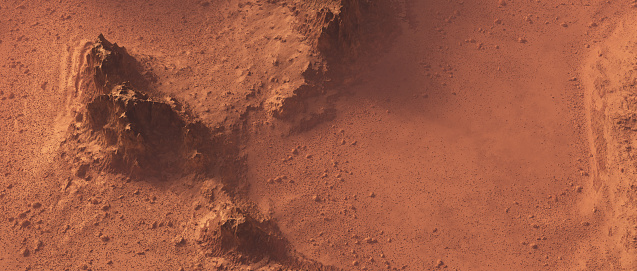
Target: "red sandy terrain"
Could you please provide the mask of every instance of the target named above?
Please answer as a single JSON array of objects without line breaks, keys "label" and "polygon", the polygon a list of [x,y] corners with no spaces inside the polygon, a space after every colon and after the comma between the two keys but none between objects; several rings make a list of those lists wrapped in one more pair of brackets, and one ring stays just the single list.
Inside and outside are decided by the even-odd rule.
[{"label": "red sandy terrain", "polygon": [[531,1],[511,0],[467,1],[265,0],[185,1],[0,1],[0,207],[0,270],[592,270],[634,270],[637,265],[637,191],[634,149],[637,128],[635,3],[624,1]]}]

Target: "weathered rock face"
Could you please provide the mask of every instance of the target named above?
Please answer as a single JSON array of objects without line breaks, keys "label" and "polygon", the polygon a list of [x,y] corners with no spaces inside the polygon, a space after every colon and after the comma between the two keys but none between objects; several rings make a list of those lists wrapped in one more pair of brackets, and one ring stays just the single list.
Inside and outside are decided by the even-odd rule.
[{"label": "weathered rock face", "polygon": [[220,132],[214,135],[206,126],[187,113],[182,105],[173,98],[163,97],[152,97],[138,89],[149,86],[147,78],[141,75],[137,62],[121,46],[108,42],[101,34],[86,55],[85,67],[80,70],[78,84],[79,102],[86,105],[78,112],[65,146],[71,153],[78,152],[83,155],[74,158],[82,165],[118,171],[134,175],[151,175],[189,171],[202,172],[215,169],[214,165],[215,153],[225,154],[229,148]]},{"label": "weathered rock face", "polygon": [[100,95],[86,105],[87,115],[86,124],[94,133],[109,155],[109,159],[113,168],[148,170],[159,169],[170,172],[190,168],[202,168],[209,158],[197,150],[197,131],[205,130],[203,126],[197,127],[197,124],[187,123],[174,109],[179,107],[173,103],[174,108],[167,103],[154,101],[144,94],[131,88],[128,84],[114,86],[112,93]]},{"label": "weathered rock face", "polygon": [[105,39],[103,35],[99,35],[86,57],[86,66],[80,75],[85,78],[86,85],[80,87],[84,90],[82,102],[86,102],[98,95],[110,93],[113,88],[117,85],[126,82],[132,87],[136,89],[148,89],[148,78],[144,77],[140,72],[140,65],[133,57],[129,55],[125,48],[119,46],[115,43],[112,43]]},{"label": "weathered rock face", "polygon": [[284,260],[288,257],[289,247],[276,228],[271,222],[260,222],[245,213],[238,207],[228,204],[230,206],[222,206],[203,221],[200,233],[198,237],[203,246],[212,254],[217,256],[229,253],[234,253],[244,255],[248,255],[256,260],[264,257],[268,257],[279,261]]},{"label": "weathered rock face", "polygon": [[354,76],[366,63],[356,63],[361,55],[372,55],[388,45],[392,39],[388,35],[398,33],[387,1],[349,0],[327,1],[322,5],[307,3],[307,10],[317,9],[317,13],[300,16],[305,18],[299,25],[298,29],[307,38],[308,42],[316,51],[319,61],[309,64],[303,74],[305,83],[294,90],[291,95],[278,98],[270,103],[274,105],[269,109],[273,117],[287,121],[291,123],[294,131],[305,131],[320,123],[334,119],[336,114],[331,103],[332,97],[340,95],[338,87],[345,83],[355,82]]}]

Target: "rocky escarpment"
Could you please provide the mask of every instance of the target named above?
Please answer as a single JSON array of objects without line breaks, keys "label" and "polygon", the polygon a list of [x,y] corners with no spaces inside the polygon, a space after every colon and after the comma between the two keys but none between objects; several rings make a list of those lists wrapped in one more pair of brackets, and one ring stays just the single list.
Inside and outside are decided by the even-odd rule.
[{"label": "rocky escarpment", "polygon": [[319,4],[315,2],[303,3],[297,10],[298,25],[297,29],[306,38],[306,42],[313,48],[316,60],[308,65],[303,74],[305,83],[296,88],[288,94],[271,101],[270,112],[276,118],[293,123],[293,130],[302,131],[309,129],[322,122],[330,120],[336,117],[336,113],[332,105],[334,98],[342,93],[342,87],[355,81],[358,73],[367,64],[358,61],[362,55],[374,55],[385,47],[390,44],[391,36],[397,33],[397,25],[394,19],[393,10],[387,1],[349,0],[329,1]]},{"label": "rocky escarpment", "polygon": [[101,34],[87,54],[85,67],[78,76],[79,103],[86,105],[77,111],[74,123],[70,127],[69,136],[63,145],[69,153],[77,152],[72,161],[76,168],[92,168],[122,172],[133,175],[154,175],[187,171],[208,172],[218,169],[217,164],[223,164],[223,157],[230,155],[234,146],[225,143],[225,137],[221,131],[209,129],[189,113],[176,99],[155,94],[153,98],[139,88],[149,88],[149,76],[141,75],[137,62],[121,47],[107,41]]},{"label": "rocky escarpment", "polygon": [[[275,223],[261,215],[241,194],[242,184],[241,180],[245,165],[238,150],[243,130],[228,131],[221,127],[209,128],[176,99],[154,92],[146,74],[142,75],[136,62],[123,48],[109,42],[101,34],[87,52],[85,66],[78,75],[78,99],[81,106],[77,111],[59,151],[58,162],[61,167],[67,167],[73,174],[65,185],[65,189],[70,186],[71,180],[80,179],[85,183],[106,174],[113,179],[123,178],[151,182],[158,180],[180,180],[192,175],[203,184],[197,184],[203,202],[196,202],[197,206],[204,205],[208,207],[195,225],[194,239],[200,252],[208,257],[222,257],[243,264],[263,261],[274,261],[268,266],[298,268],[306,270],[332,270],[330,268],[306,259],[296,253],[283,237]],[[185,240],[176,240],[177,247],[183,245]],[[142,87],[149,89],[149,93],[142,91]]]}]

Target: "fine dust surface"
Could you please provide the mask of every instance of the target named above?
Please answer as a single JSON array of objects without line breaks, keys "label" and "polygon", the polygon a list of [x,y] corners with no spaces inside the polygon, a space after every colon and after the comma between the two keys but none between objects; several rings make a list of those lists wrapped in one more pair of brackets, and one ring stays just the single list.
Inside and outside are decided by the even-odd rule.
[{"label": "fine dust surface", "polygon": [[584,203],[583,188],[588,189],[590,151],[588,147],[586,110],[577,72],[582,58],[596,38],[595,30],[614,20],[601,14],[616,6],[597,3],[507,1],[506,6],[494,1],[475,1],[434,3],[426,1],[405,1],[403,8],[403,31],[390,50],[378,58],[337,103],[338,119],[301,135],[256,137],[249,151],[253,185],[252,193],[263,210],[269,211],[300,250],[324,262],[348,269],[367,268],[374,270],[392,267],[420,270],[448,267],[457,270],[557,270],[622,268],[617,265],[602,263],[615,257],[605,254],[605,249],[589,241],[598,238],[602,216],[593,205]]},{"label": "fine dust surface", "polygon": [[[374,1],[242,1],[18,1],[0,1],[0,269],[5,270],[591,270],[631,270],[636,268],[635,159],[631,152],[635,137],[635,28],[631,23],[635,4],[624,1],[560,0],[386,1],[388,21],[398,25],[370,30],[355,24],[367,15],[355,9]],[[111,170],[97,154],[108,150],[86,125],[84,93],[91,71],[87,56],[100,34],[126,48],[135,60],[146,89],[129,90],[144,99],[129,99],[155,105],[177,119],[177,138],[200,126],[195,145],[183,138],[184,156],[162,157],[151,173],[132,159],[125,169],[136,168],[136,173]],[[327,88],[311,98],[310,111],[317,107],[335,113],[333,118],[314,119],[312,127],[293,129],[295,123],[276,118],[271,111],[309,83],[308,70],[332,65],[344,73],[323,79]],[[352,60],[324,59],[314,39],[327,29],[317,18],[333,18],[341,4],[350,8],[338,35],[362,39],[349,49],[374,48]],[[165,140],[164,132],[151,125],[153,136]],[[196,168],[170,166],[173,160]],[[148,143],[137,138],[131,148]],[[118,116],[103,116],[118,124]],[[118,100],[116,92],[103,96]]]}]

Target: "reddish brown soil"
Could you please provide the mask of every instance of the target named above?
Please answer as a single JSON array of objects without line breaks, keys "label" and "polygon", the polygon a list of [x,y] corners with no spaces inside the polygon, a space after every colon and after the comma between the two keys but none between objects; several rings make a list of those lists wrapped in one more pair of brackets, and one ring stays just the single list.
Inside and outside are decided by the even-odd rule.
[{"label": "reddish brown soil", "polygon": [[636,136],[635,43],[634,4],[623,1],[413,1],[317,0],[313,1],[156,1],[0,1],[0,241],[0,270],[594,270],[632,270],[637,268],[637,203],[633,149]]}]

